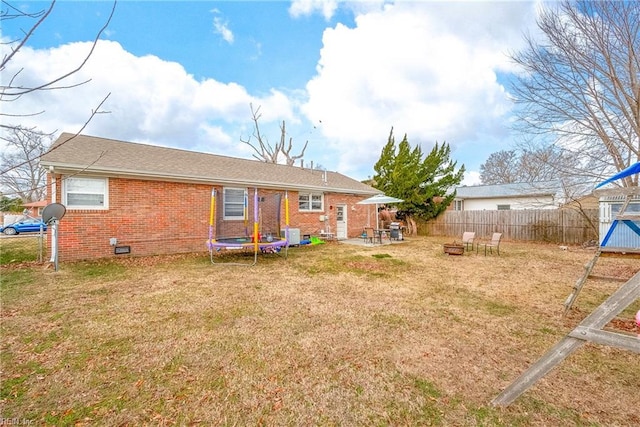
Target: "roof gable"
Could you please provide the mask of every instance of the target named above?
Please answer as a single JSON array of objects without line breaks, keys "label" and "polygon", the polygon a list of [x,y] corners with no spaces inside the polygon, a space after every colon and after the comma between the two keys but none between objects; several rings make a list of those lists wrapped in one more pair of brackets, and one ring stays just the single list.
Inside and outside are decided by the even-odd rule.
[{"label": "roof gable", "polygon": [[316,190],[367,195],[379,193],[376,189],[339,173],[231,157],[138,143],[127,142],[91,136],[63,133],[41,159],[42,166],[57,173],[82,173],[148,179],[221,184],[226,185],[257,186],[265,188]]}]

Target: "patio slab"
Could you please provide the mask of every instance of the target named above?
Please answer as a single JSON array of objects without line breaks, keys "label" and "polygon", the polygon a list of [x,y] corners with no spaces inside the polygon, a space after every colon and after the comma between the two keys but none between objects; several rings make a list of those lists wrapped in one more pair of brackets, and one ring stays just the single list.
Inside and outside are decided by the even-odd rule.
[{"label": "patio slab", "polygon": [[404,240],[395,240],[383,239],[381,243],[374,243],[366,242],[363,238],[359,237],[359,238],[346,239],[338,240],[339,243],[359,246],[368,247],[376,247],[394,244],[399,244],[404,243]]}]

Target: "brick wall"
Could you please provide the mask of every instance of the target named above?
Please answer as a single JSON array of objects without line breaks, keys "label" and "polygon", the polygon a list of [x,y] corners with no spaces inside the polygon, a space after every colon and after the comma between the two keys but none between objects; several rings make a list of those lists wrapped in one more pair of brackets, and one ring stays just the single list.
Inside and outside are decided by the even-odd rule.
[{"label": "brick wall", "polygon": [[[66,214],[59,224],[59,259],[65,261],[122,256],[114,254],[114,248],[110,243],[110,238],[116,238],[119,246],[130,246],[132,256],[197,252],[205,252],[209,229],[211,185],[115,178],[109,178],[109,208],[105,210],[74,210],[68,208]],[[348,237],[358,237],[367,221],[367,211],[375,219],[375,206],[356,205],[362,196],[325,194],[325,212],[298,212],[298,192],[289,191],[290,227],[300,229],[301,234],[317,235],[329,225],[332,231],[336,231],[335,205],[345,202],[348,222]],[[56,200],[59,204],[62,200],[61,176],[57,175]],[[253,189],[250,189],[250,200],[249,215],[253,224]],[[282,226],[284,226],[284,196],[281,202]],[[267,197],[274,192],[259,190],[259,196]],[[320,222],[320,214],[328,215],[328,221]],[[49,177],[49,195],[51,195],[51,177]],[[222,194],[222,187],[218,187],[218,194]]]},{"label": "brick wall", "polygon": [[[308,234],[313,235],[318,235],[322,230],[327,231],[336,232],[337,224],[335,211],[338,204],[346,204],[347,223],[348,227],[347,233],[349,238],[361,236],[363,228],[367,223],[367,211],[371,217],[370,221],[371,225],[375,225],[375,206],[357,205],[356,203],[365,197],[340,194],[325,194],[324,203],[324,212],[298,212],[297,193],[293,193],[293,197],[290,195],[292,202],[291,212],[296,212],[292,216],[291,227],[296,228],[300,228],[302,235]],[[320,221],[320,215],[325,215],[328,217],[326,221]]]},{"label": "brick wall", "polygon": [[[110,245],[110,238],[116,238],[119,246],[131,246],[131,255],[146,255],[204,251],[208,230],[208,215],[211,186],[179,183],[109,178],[109,210],[80,210],[68,209],[59,226],[59,259],[64,260],[99,258],[114,256],[114,247]],[[59,203],[62,199],[62,186],[58,183],[56,199]]]}]

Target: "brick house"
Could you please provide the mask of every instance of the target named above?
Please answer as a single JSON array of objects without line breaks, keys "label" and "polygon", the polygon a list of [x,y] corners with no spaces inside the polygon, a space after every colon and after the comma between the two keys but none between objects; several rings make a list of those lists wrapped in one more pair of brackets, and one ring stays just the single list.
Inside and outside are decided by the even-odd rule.
[{"label": "brick house", "polygon": [[27,203],[23,203],[23,207],[28,210],[29,210],[31,216],[36,216],[41,217],[42,215],[42,211],[47,204],[47,200],[39,200],[41,201]]},{"label": "brick house", "polygon": [[62,203],[68,209],[58,228],[58,252],[60,259],[69,261],[114,256],[113,238],[118,244],[130,246],[132,255],[170,254],[205,251],[209,227],[210,203],[212,188],[219,192],[258,188],[260,192],[288,192],[290,227],[299,229],[301,234],[317,235],[330,229],[339,240],[359,236],[367,222],[368,206],[355,203],[380,192],[374,188],[339,173],[256,161],[82,135],[63,133],[41,159],[41,166],[47,170],[48,203]]}]

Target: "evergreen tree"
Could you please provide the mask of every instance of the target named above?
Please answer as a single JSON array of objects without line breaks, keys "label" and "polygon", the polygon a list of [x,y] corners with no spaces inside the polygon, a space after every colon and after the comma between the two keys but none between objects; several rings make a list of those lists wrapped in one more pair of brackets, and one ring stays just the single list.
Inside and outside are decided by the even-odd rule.
[{"label": "evergreen tree", "polygon": [[436,217],[447,208],[455,196],[455,191],[450,191],[461,182],[464,174],[464,165],[456,171],[457,163],[450,160],[450,146],[445,143],[435,145],[428,155],[424,156],[419,145],[412,149],[405,133],[403,140],[396,146],[392,127],[387,143],[382,150],[380,158],[374,166],[375,174],[374,178],[375,188],[380,189],[384,194],[405,200],[397,207],[405,214],[410,233],[415,234],[414,218],[419,218],[425,220]]},{"label": "evergreen tree", "polygon": [[24,208],[22,204],[22,200],[19,198],[10,198],[1,194],[0,199],[0,212],[22,212]]}]

